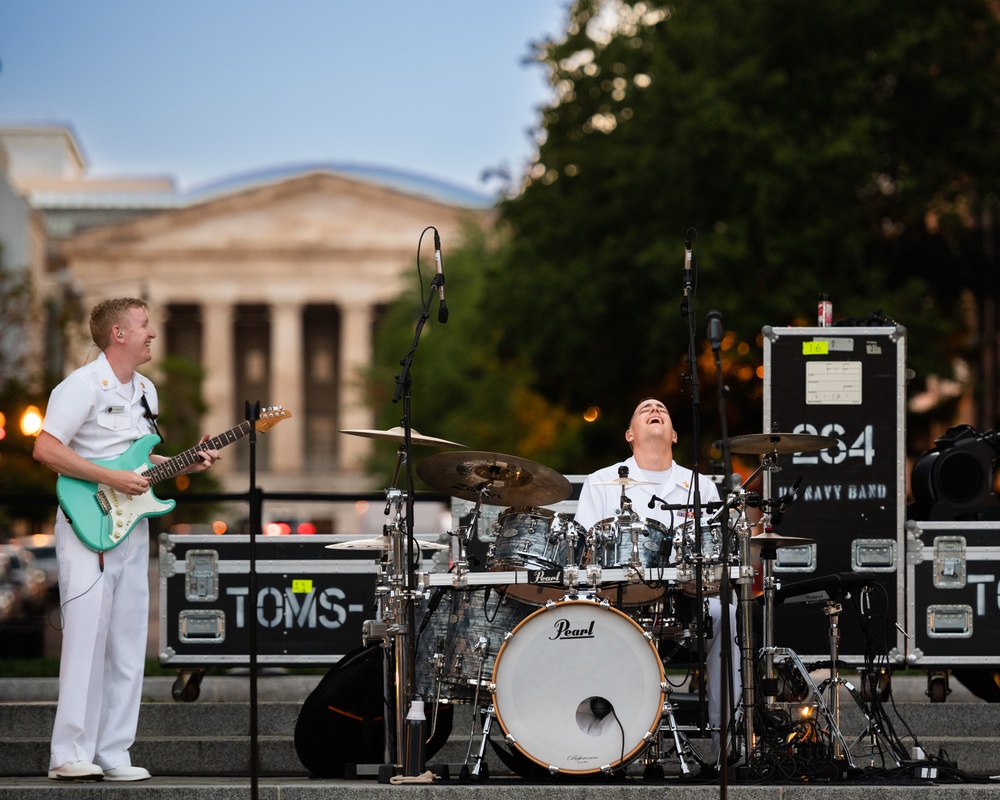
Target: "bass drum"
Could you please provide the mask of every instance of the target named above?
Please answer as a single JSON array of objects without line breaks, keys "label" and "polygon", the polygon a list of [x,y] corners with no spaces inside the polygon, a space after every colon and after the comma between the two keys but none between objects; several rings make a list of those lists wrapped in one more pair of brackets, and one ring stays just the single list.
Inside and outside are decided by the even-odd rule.
[{"label": "bass drum", "polygon": [[515,749],[548,771],[569,775],[593,774],[623,766],[644,752],[658,727],[665,699],[665,674],[658,652],[637,623],[622,612],[587,599],[557,602],[534,612],[515,628],[497,653],[491,688],[497,720]]}]

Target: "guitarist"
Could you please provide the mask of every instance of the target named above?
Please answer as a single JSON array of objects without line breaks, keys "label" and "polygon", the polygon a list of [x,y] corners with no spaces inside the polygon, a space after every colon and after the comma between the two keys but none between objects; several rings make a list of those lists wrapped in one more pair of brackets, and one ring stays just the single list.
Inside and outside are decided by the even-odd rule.
[{"label": "guitarist", "polygon": [[[90,549],[76,536],[62,509],[57,510],[55,529],[63,626],[58,701],[51,744],[49,779],[135,781],[151,778],[148,770],[131,765],[129,750],[135,738],[140,707],[148,626],[148,522],[144,518],[121,544],[101,554]],[[151,380],[134,370],[151,359],[151,344],[156,335],[149,322],[147,303],[140,299],[120,298],[103,301],[90,311],[90,330],[94,343],[101,351],[94,361],[74,371],[51,392],[42,430],[34,446],[34,458],[62,475],[109,485],[113,490],[134,497],[150,489],[148,479],[129,469],[112,469],[91,462],[119,457],[139,437],[156,432],[157,392]],[[208,449],[186,472],[204,471],[219,457],[218,450]],[[154,465],[166,457],[152,455]]]}]

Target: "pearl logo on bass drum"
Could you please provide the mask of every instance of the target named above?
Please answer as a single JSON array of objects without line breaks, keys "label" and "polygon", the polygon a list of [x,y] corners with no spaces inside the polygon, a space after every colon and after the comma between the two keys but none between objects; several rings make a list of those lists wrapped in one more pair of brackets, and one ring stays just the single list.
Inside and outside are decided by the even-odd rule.
[{"label": "pearl logo on bass drum", "polygon": [[595,638],[594,630],[595,624],[592,619],[588,627],[580,628],[573,628],[568,619],[562,618],[555,621],[553,625],[554,632],[549,638],[553,640],[582,639],[591,639]]}]

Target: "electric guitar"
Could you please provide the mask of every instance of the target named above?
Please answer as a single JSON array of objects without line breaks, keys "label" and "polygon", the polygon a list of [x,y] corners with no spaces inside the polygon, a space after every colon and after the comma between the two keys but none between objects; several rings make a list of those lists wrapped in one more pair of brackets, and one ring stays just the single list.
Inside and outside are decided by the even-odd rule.
[{"label": "electric guitar", "polygon": [[[133,496],[122,494],[107,485],[60,475],[55,483],[58,501],[78,538],[89,548],[100,553],[118,546],[143,518],[166,514],[175,508],[176,502],[172,500],[162,501],[154,495],[151,488],[141,495]],[[247,421],[154,466],[150,458],[151,449],[162,440],[153,433],[139,438],[122,454],[112,459],[95,461],[99,465],[114,469],[130,469],[149,479],[150,485],[175,476],[200,460],[199,452],[210,449],[218,450],[251,433],[251,423]],[[290,417],[291,413],[279,407],[261,409],[260,418],[253,423],[257,431],[265,433],[282,420]]]}]

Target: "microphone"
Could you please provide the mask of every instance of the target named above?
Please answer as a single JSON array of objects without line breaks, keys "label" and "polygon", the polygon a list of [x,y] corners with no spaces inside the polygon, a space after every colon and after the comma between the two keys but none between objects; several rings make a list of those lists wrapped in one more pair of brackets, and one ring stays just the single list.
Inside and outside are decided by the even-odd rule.
[{"label": "microphone", "polygon": [[689,229],[685,242],[685,252],[683,272],[683,298],[681,306],[682,317],[688,315],[688,299],[692,289],[692,241]]},{"label": "microphone", "polygon": [[718,352],[721,347],[722,340],[724,337],[724,329],[720,312],[713,309],[708,312],[707,317],[707,335],[712,347],[713,351]]},{"label": "microphone", "polygon": [[448,311],[445,300],[445,294],[444,290],[445,278],[443,271],[440,238],[436,228],[434,234],[434,239],[436,270],[436,275],[435,279],[439,290],[439,299],[438,320],[442,325],[448,321]]}]

